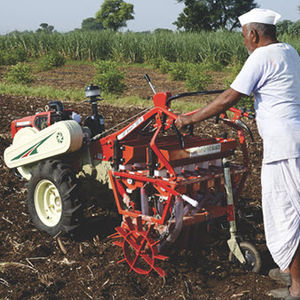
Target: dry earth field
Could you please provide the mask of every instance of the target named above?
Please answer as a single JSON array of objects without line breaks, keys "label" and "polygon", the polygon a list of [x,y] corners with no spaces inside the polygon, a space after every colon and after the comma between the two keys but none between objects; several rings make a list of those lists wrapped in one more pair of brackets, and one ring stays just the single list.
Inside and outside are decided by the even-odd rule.
[{"label": "dry earth field", "polygon": [[[107,237],[121,223],[112,196],[107,193],[96,199],[94,204],[87,211],[85,225],[76,238],[61,237],[60,240],[51,237],[35,228],[29,218],[26,203],[26,184],[18,179],[3,163],[3,151],[11,143],[10,130],[10,122],[14,119],[33,114],[39,109],[45,107],[47,100],[28,97],[2,95],[0,90],[0,257],[0,299],[162,299],[269,299],[266,292],[279,286],[266,275],[269,269],[275,266],[265,246],[260,204],[260,167],[262,147],[254,121],[246,121],[253,132],[255,141],[249,143],[249,148],[252,171],[247,181],[241,200],[245,205],[246,214],[253,216],[247,221],[243,220],[239,221],[239,229],[242,236],[256,245],[262,255],[262,271],[258,274],[250,273],[228,262],[227,231],[213,230],[209,233],[203,228],[199,228],[198,234],[192,240],[193,247],[182,248],[177,244],[169,253],[170,259],[161,265],[168,273],[164,279],[155,274],[144,276],[131,272],[126,264],[116,264],[122,257],[121,249],[112,245]],[[138,95],[149,102],[152,93],[143,76],[146,71],[159,91],[170,91],[174,94],[185,91],[183,82],[172,82],[164,75],[140,68],[130,68],[127,72],[126,83],[128,88],[125,95]],[[48,85],[59,88],[83,88],[92,81],[93,71],[92,66],[68,66],[39,74],[33,85]],[[100,110],[104,117],[108,128],[136,114],[141,109],[134,107],[120,108],[106,105],[105,100],[99,104]],[[198,125],[197,130],[204,136],[214,136],[224,129],[211,119]],[[65,102],[65,107],[74,109],[86,117],[90,112],[89,104]],[[0,75],[5,71],[0,68]]]}]

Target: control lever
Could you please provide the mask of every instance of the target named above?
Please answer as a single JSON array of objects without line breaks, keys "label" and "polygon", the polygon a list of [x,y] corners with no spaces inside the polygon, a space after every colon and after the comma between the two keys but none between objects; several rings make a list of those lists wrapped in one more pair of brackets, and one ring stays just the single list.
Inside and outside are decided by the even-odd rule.
[{"label": "control lever", "polygon": [[150,78],[147,73],[146,75],[145,73],[144,78],[146,79],[150,86],[154,94],[156,94],[156,91],[154,87],[151,82]]},{"label": "control lever", "polygon": [[182,135],[176,126],[175,123],[172,123],[172,127],[173,129],[176,133],[178,137],[180,146],[183,150],[184,148],[184,140]]}]

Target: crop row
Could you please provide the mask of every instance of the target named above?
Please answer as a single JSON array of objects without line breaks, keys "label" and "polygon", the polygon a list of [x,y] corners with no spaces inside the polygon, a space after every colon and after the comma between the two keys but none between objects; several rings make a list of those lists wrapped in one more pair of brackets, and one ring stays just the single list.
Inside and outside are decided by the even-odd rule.
[{"label": "crop row", "polygon": [[[158,59],[165,59],[172,62],[177,61],[193,63],[203,62],[207,60],[220,63],[225,65],[233,61],[242,62],[247,58],[247,53],[242,40],[241,33],[219,32],[179,33],[166,32],[158,33],[134,33],[130,32],[120,33],[114,33],[109,31],[91,32],[74,31],[69,33],[54,33],[50,34],[29,32],[19,33],[13,33],[6,35],[0,36],[0,51],[10,51],[18,49],[24,51],[27,57],[40,57],[52,51],[58,52],[67,58],[77,60],[87,60],[94,61],[100,59],[111,59],[116,61],[132,63],[143,63],[152,62]],[[280,37],[285,41],[291,43],[300,53],[300,39],[288,35]]]},{"label": "crop row", "polygon": [[247,55],[242,43],[242,39],[240,34],[231,34],[227,32],[205,33],[134,33],[130,32],[124,33],[114,33],[109,31],[89,32],[74,31],[69,33],[56,33],[48,34],[28,32],[29,33],[17,33],[0,36],[0,50],[9,51],[16,49],[22,49],[26,51],[27,56],[35,57],[39,57],[44,55],[51,51],[55,51],[70,59],[83,60],[111,59],[117,61],[133,63],[139,63],[150,62],[156,59],[164,58],[169,61],[197,62],[201,62],[208,59],[226,64],[233,57],[243,61]]}]

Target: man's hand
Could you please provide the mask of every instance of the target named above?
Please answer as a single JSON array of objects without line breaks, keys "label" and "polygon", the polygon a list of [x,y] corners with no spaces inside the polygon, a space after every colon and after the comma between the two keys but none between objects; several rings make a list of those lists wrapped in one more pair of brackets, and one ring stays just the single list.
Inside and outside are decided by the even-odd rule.
[{"label": "man's hand", "polygon": [[243,95],[236,91],[231,88],[230,87],[211,102],[205,106],[193,112],[188,113],[184,115],[179,115],[175,123],[176,127],[179,129],[184,126],[205,120],[209,118],[225,111],[230,107],[238,102]]},{"label": "man's hand", "polygon": [[175,122],[176,127],[179,129],[183,127],[192,123],[192,118],[191,116],[183,115],[179,115]]}]

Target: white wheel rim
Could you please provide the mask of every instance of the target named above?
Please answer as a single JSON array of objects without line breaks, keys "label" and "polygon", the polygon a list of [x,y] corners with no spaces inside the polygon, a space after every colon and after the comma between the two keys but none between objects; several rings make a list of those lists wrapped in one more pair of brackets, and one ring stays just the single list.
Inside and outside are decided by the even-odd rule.
[{"label": "white wheel rim", "polygon": [[34,203],[37,214],[42,223],[49,227],[53,227],[59,223],[62,213],[62,203],[61,198],[57,189],[55,185],[50,181],[45,179],[40,181],[37,185],[35,189],[34,196]]}]

